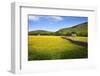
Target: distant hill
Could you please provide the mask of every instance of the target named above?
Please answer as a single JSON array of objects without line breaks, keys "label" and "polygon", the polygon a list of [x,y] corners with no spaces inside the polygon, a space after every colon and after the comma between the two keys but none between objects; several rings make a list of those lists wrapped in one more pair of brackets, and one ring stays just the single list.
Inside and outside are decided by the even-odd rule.
[{"label": "distant hill", "polygon": [[84,23],[83,23],[76,25],[72,27],[59,29],[58,31],[54,32],[47,31],[43,30],[39,30],[31,31],[27,34],[32,35],[71,35],[72,31],[73,32],[80,36],[88,36],[88,23],[86,22]]},{"label": "distant hill", "polygon": [[60,29],[61,30],[56,31],[57,34],[61,35],[61,34],[65,35],[69,35],[73,32],[74,32],[78,35],[81,36],[79,35],[83,36],[87,36],[88,34],[88,23],[86,22],[84,23],[83,23],[76,25],[72,27]]},{"label": "distant hill", "polygon": [[27,34],[32,35],[44,35],[53,34],[53,32],[42,30],[34,30],[36,31],[31,31]]}]

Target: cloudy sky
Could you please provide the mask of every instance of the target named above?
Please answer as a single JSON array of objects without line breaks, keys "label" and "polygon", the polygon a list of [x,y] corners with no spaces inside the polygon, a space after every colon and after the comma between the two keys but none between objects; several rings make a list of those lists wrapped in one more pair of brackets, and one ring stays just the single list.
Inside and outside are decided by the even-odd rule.
[{"label": "cloudy sky", "polygon": [[29,15],[28,18],[28,23],[29,31],[40,30],[53,31],[53,32],[58,30],[62,28],[71,27],[78,24],[86,22],[88,22],[88,18],[86,17],[81,17],[67,16],[41,16]]}]

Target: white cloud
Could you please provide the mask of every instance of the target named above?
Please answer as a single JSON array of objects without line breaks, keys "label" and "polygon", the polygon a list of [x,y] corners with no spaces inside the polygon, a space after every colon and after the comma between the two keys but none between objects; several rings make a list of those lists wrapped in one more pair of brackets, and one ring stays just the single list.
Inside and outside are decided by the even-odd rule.
[{"label": "white cloud", "polygon": [[37,21],[41,18],[45,18],[49,20],[58,21],[59,21],[63,20],[63,17],[59,16],[29,16],[29,20],[36,21]]},{"label": "white cloud", "polygon": [[29,16],[29,20],[38,21],[39,19],[39,17],[37,16]]},{"label": "white cloud", "polygon": [[55,20],[60,21],[64,19],[60,16],[51,16],[51,18],[53,18]]}]

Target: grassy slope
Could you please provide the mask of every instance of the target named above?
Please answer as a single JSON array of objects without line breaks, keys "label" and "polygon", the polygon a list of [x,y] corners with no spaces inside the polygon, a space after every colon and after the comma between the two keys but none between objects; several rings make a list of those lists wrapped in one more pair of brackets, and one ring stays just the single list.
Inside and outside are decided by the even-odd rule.
[{"label": "grassy slope", "polygon": [[42,30],[34,30],[36,31],[31,31],[27,34],[32,35],[44,34],[46,35],[47,34],[52,34],[53,32]]},{"label": "grassy slope", "polygon": [[56,32],[61,33],[65,34],[67,33],[76,32],[77,34],[80,33],[87,34],[88,32],[88,23],[81,23],[83,24],[79,24],[72,27],[66,28],[61,29]]},{"label": "grassy slope", "polygon": [[88,42],[88,38],[86,37],[67,37],[75,41],[87,42]]},{"label": "grassy slope", "polygon": [[87,37],[88,31],[88,23],[83,23],[76,25],[72,27],[60,29],[58,31],[54,32],[47,31],[43,30],[39,30],[31,31],[30,30],[29,35],[39,35],[37,34],[46,35],[62,35],[71,34],[72,32],[76,32],[77,34],[81,36],[85,36],[86,35]]},{"label": "grassy slope", "polygon": [[28,55],[29,55],[28,59],[31,60],[40,60],[55,59],[64,59],[79,58],[86,58],[87,56],[87,47],[83,47],[83,46],[76,45],[72,43],[67,40],[62,39],[60,36],[29,36],[28,47],[28,52],[29,50]]}]

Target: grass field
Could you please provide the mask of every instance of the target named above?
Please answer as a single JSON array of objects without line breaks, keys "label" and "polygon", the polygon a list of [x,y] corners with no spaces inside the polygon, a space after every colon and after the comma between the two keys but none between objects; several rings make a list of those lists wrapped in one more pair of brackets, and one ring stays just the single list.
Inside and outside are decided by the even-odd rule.
[{"label": "grass field", "polygon": [[[71,59],[82,58],[86,58],[88,57],[88,53],[87,46],[82,46],[72,43],[69,41],[65,39],[61,38],[61,36],[28,36],[28,58],[29,62],[31,60],[46,60],[61,59]],[[76,40],[78,40],[87,42],[87,37],[75,37]]]},{"label": "grass field", "polygon": [[76,41],[87,42],[88,40],[88,38],[86,37],[67,37],[69,38]]}]

